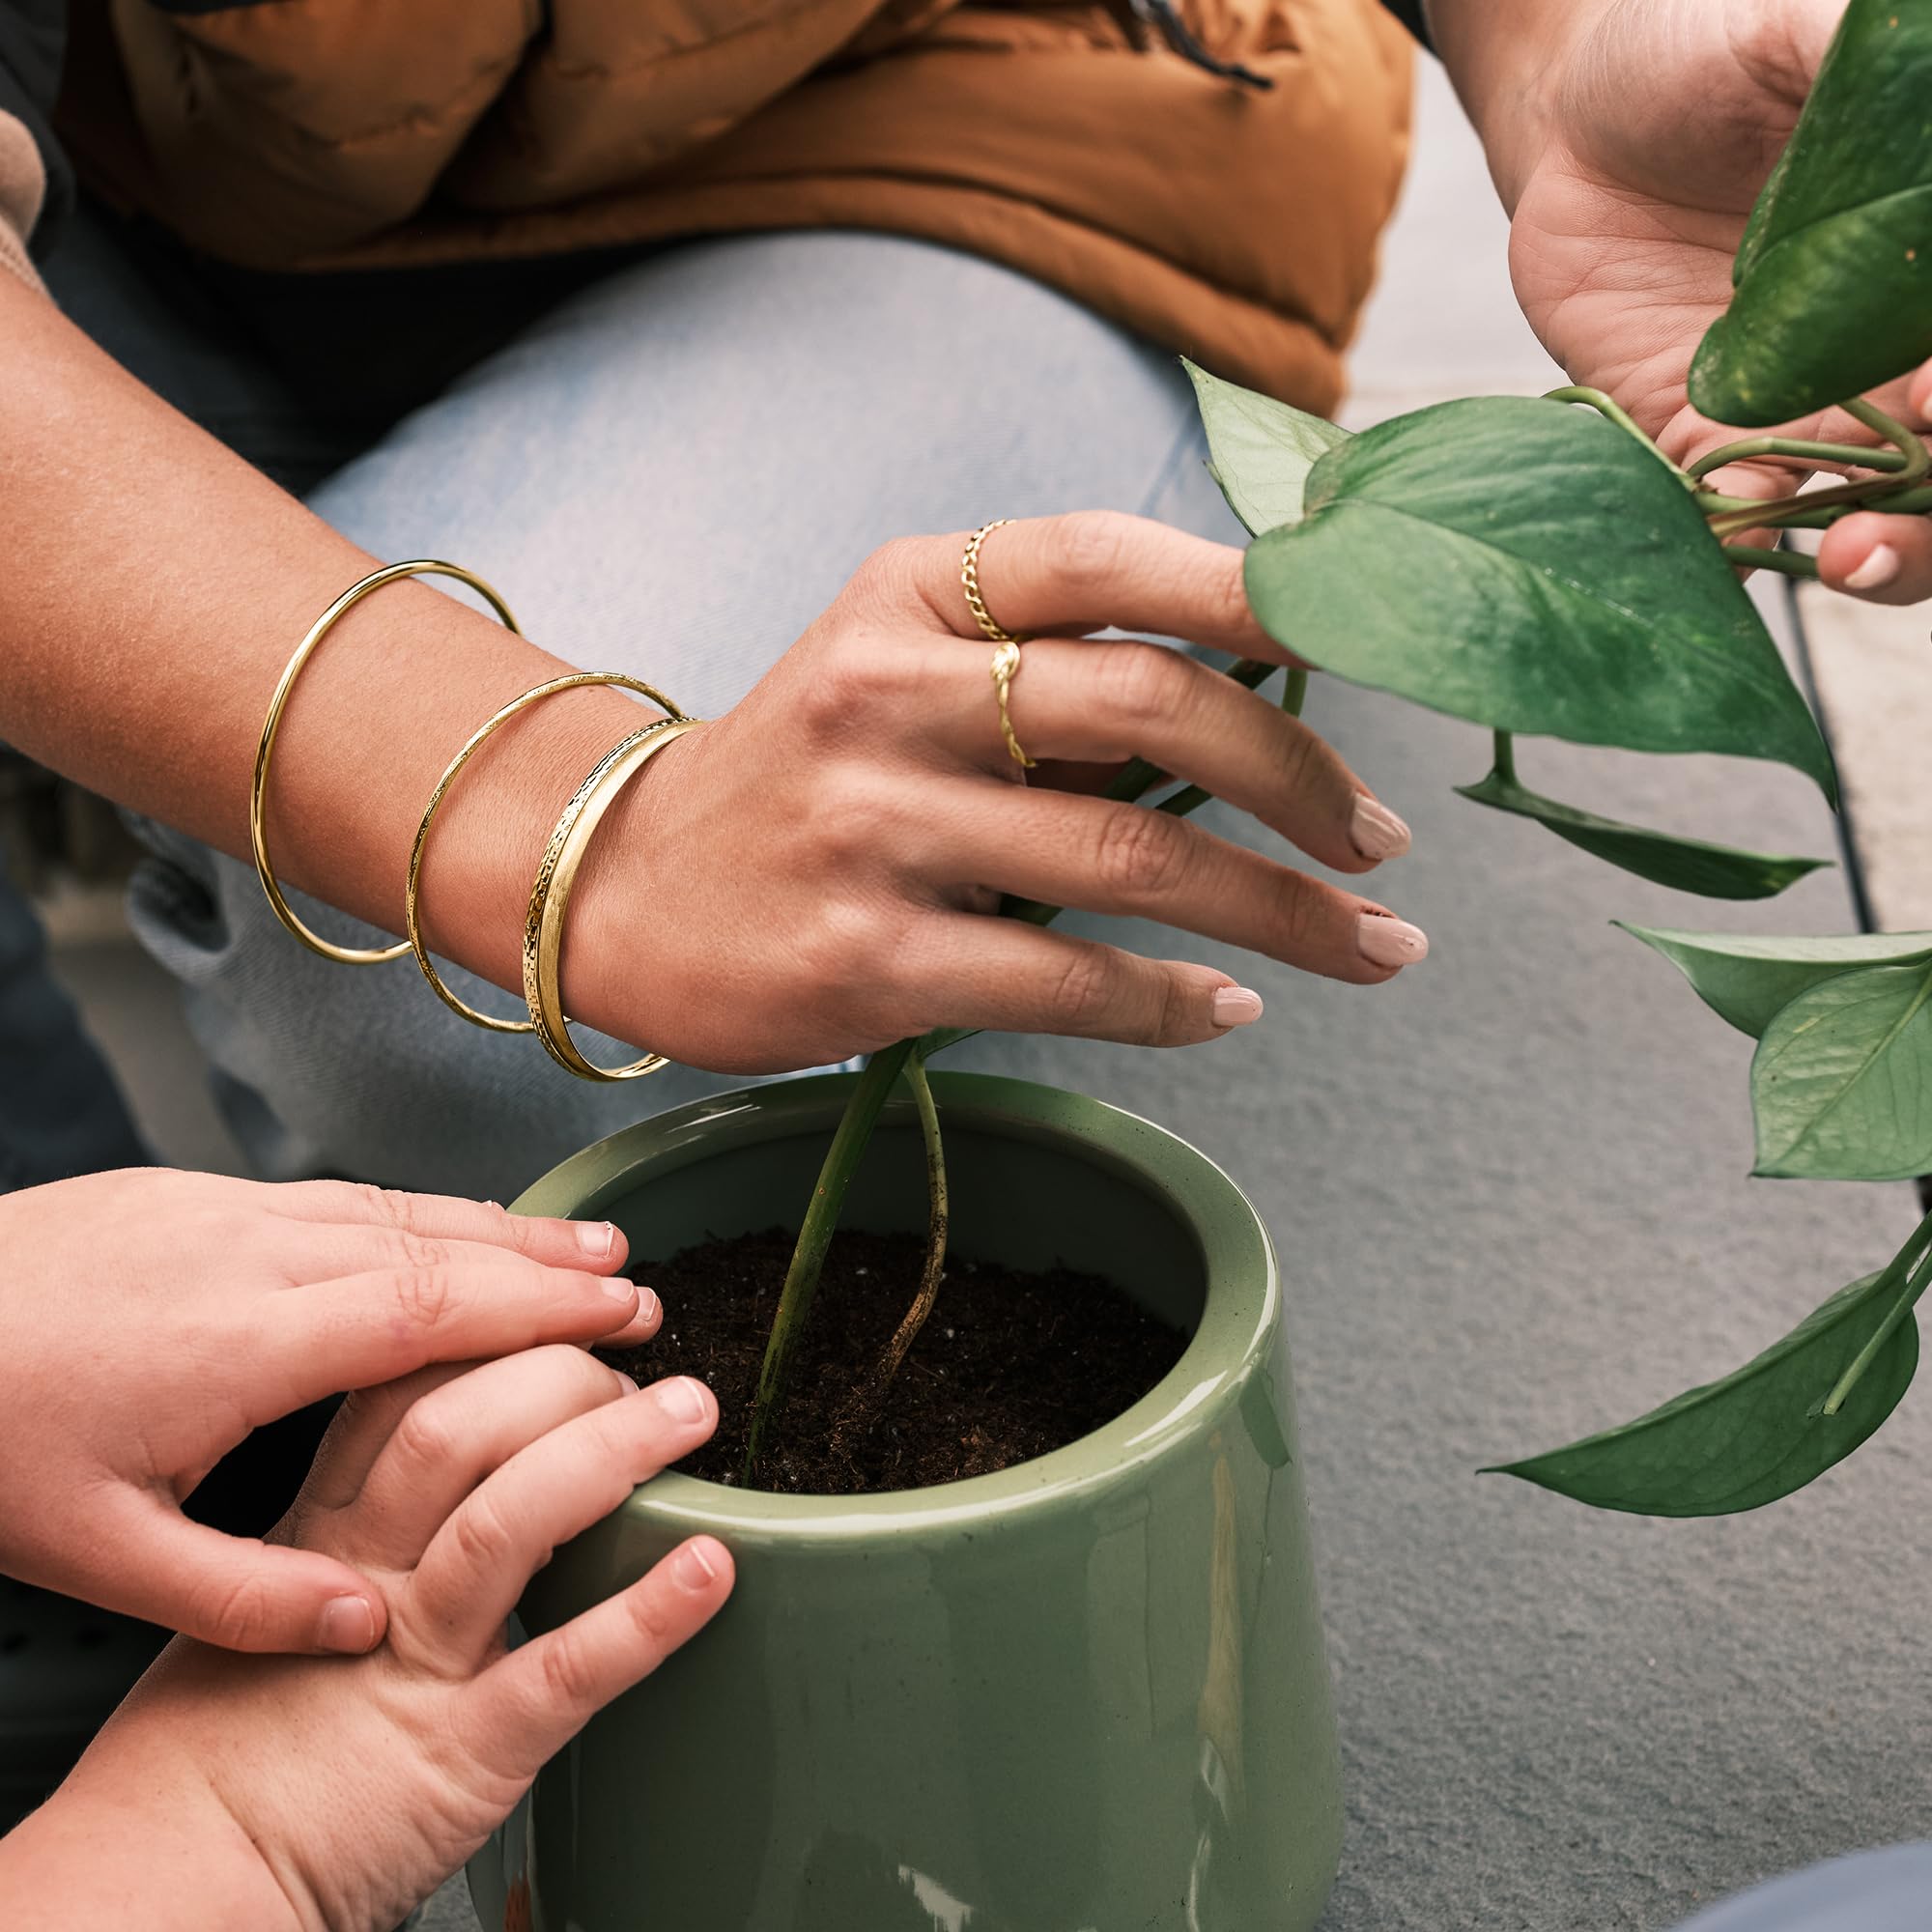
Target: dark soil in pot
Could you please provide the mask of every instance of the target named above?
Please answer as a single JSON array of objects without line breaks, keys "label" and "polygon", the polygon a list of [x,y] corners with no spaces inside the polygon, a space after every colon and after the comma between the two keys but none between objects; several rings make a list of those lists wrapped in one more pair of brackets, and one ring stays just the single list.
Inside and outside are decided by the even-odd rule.
[{"label": "dark soil in pot", "polygon": [[[951,1259],[935,1308],[888,1389],[877,1389],[877,1364],[917,1293],[925,1250],[920,1237],[846,1231],[835,1239],[802,1340],[793,1389],[771,1434],[757,1487],[793,1493],[844,1494],[916,1489],[996,1471],[1065,1445],[1114,1418],[1151,1390],[1179,1359],[1188,1340],[1104,1280],[1062,1268],[1035,1274],[962,1258]],[[660,1293],[666,1318],[655,1341],[606,1358],[642,1382],[681,1373],[703,1378],[718,1396],[722,1421],[712,1440],[679,1465],[687,1473],[727,1483],[739,1482],[753,1389],[794,1237],[775,1227],[765,1233],[709,1241],[662,1262],[635,1261],[632,1271]]]}]

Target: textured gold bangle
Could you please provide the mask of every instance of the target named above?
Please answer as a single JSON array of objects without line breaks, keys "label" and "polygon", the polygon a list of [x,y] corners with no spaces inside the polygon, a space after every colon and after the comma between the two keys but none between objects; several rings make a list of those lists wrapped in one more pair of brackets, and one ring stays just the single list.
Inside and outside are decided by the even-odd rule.
[{"label": "textured gold bangle", "polygon": [[322,956],[350,965],[377,964],[405,955],[412,950],[407,939],[384,948],[361,949],[336,945],[313,931],[291,908],[276,877],[269,849],[266,828],[266,792],[271,757],[286,705],[300,672],[329,631],[357,602],[389,583],[407,577],[437,575],[454,578],[481,595],[508,630],[521,636],[520,628],[502,597],[479,577],[455,564],[428,558],[390,564],[364,577],[338,597],[309,630],[285,668],[269,705],[255,759],[250,799],[250,840],[258,876],[275,917],[294,937]]},{"label": "textured gold bangle", "polygon": [[564,809],[539,865],[528,904],[524,940],[524,988],[535,1036],[554,1061],[582,1079],[604,1082],[632,1079],[653,1072],[668,1064],[663,1055],[649,1054],[625,1066],[602,1069],[583,1058],[571,1039],[560,1001],[560,960],[563,922],[578,872],[599,823],[625,786],[651,757],[700,721],[681,718],[657,721],[613,747],[588,775]]},{"label": "textured gold bangle", "polygon": [[685,717],[673,701],[649,684],[626,674],[613,672],[580,672],[552,678],[505,703],[475,730],[444,768],[424,810],[413,842],[407,872],[405,909],[408,943],[427,982],[447,1007],[471,1023],[492,1032],[518,1035],[534,1032],[532,1020],[494,1018],[468,1005],[440,979],[422,934],[419,913],[420,872],[433,821],[454,781],[482,744],[508,721],[546,698],[573,689],[593,686],[619,687],[643,696],[666,711],[668,723]]}]

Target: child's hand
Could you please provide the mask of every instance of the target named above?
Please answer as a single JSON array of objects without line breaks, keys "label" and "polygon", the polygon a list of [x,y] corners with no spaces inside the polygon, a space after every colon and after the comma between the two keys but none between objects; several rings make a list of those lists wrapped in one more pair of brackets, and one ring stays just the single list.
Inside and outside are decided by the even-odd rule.
[{"label": "child's hand", "polygon": [[718,1414],[708,1388],[683,1378],[642,1391],[578,1350],[553,1346],[461,1373],[435,1369],[349,1403],[326,1440],[300,1500],[276,1534],[374,1578],[386,1604],[389,1641],[369,1658],[243,1657],[181,1639],[171,1645],[49,1804],[0,1845],[0,1884],[11,1932],[99,1924],[216,1932],[385,1932],[478,1847],[551,1758],[599,1708],[641,1678],[708,1621],[732,1588],[731,1557],[715,1539],[694,1538],[623,1593],[506,1655],[502,1625],[530,1577],[563,1541],[603,1518],[641,1482],[710,1436]]},{"label": "child's hand", "polygon": [[366,1652],[384,1634],[384,1598],[337,1554],[270,1548],[188,1522],[178,1507],[219,1459],[260,1425],[344,1389],[386,1383],[433,1362],[474,1360],[551,1341],[643,1340],[661,1319],[656,1297],[610,1275],[623,1264],[624,1240],[610,1225],[522,1218],[471,1202],[395,1194],[332,1181],[277,1186],[159,1170],[133,1170],[42,1186],[0,1199],[0,1362],[5,1364],[0,1422],[0,1571],[237,1649]]}]

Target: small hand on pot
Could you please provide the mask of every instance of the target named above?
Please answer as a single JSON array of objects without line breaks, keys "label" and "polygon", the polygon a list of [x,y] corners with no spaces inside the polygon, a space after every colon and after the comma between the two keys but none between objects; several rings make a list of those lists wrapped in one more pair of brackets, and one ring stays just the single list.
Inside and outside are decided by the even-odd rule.
[{"label": "small hand on pot", "polygon": [[367,1651],[384,1635],[387,1598],[343,1555],[322,1548],[271,1548],[188,1521],[179,1506],[219,1459],[260,1425],[337,1392],[387,1383],[429,1363],[474,1360],[552,1342],[638,1341],[657,1330],[656,1297],[612,1275],[624,1260],[624,1238],[607,1224],[514,1218],[496,1207],[325,1181],[277,1186],[161,1170],[134,1170],[63,1181],[0,1198],[0,1244],[8,1273],[0,1312],[0,1572],[241,1650]]},{"label": "small hand on pot", "polygon": [[692,1538],[622,1592],[507,1654],[504,1621],[554,1548],[611,1513],[633,1488],[710,1436],[718,1410],[704,1384],[683,1378],[641,1390],[579,1349],[549,1346],[466,1371],[435,1368],[349,1401],[331,1428],[298,1501],[274,1535],[289,1558],[332,1564],[374,1580],[387,1621],[388,1642],[365,1659],[250,1658],[179,1638],[117,1713],[54,1798],[0,1846],[0,1889],[30,1923],[247,1926],[254,1932],[385,1932],[474,1851],[508,1813],[538,1771],[602,1706],[645,1676],[712,1616],[733,1587],[731,1556],[714,1538]]},{"label": "small hand on pot", "polygon": [[1246,811],[1330,868],[1359,874],[1406,849],[1409,833],[1310,727],[1205,664],[1152,643],[1090,638],[1100,627],[1183,639],[1233,657],[1293,663],[1255,623],[1242,587],[1242,554],[1135,517],[1089,512],[995,527],[978,554],[979,586],[996,621],[1028,637],[1010,690],[1011,725],[1039,769],[1025,775],[1007,750],[989,669],[992,651],[961,591],[962,534],[903,539],[873,554],[826,611],[733,710],[671,746],[621,798],[578,885],[563,972],[567,1006],[675,1060],[723,1071],[767,1071],[838,1060],[943,1024],[1173,1045],[1210,1039],[1258,1015],[1261,1003],[1214,967],[1160,960],[991,914],[1005,894],[1108,914],[1143,916],[1345,981],[1378,984],[1427,952],[1424,936],[1378,904],[1176,818],[1096,796],[1121,762],[1137,755]]}]

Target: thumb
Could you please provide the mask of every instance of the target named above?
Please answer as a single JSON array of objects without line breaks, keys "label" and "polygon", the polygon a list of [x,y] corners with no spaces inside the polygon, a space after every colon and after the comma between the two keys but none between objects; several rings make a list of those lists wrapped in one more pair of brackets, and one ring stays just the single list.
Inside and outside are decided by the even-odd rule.
[{"label": "thumb", "polygon": [[121,1547],[112,1580],[102,1579],[100,1606],[148,1619],[213,1645],[239,1651],[362,1654],[376,1647],[386,1628],[386,1607],[381,1591],[346,1563],[321,1553],[230,1535],[189,1520],[157,1495],[121,1528]]}]

